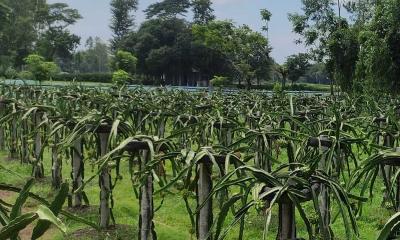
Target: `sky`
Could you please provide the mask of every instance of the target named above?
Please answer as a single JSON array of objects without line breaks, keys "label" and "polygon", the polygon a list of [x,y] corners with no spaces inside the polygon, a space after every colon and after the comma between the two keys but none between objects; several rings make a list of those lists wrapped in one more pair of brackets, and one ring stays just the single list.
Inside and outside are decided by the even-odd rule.
[{"label": "sky", "polygon": [[[272,18],[269,27],[269,34],[270,44],[273,49],[271,56],[279,63],[283,63],[288,55],[306,51],[303,47],[295,44],[295,39],[299,37],[292,32],[290,23],[288,20],[288,13],[297,12],[301,10],[301,0],[213,0],[213,8],[218,19],[231,19],[237,24],[246,24],[256,31],[261,31],[262,22],[259,12],[261,8],[267,8],[272,14]],[[70,28],[72,32],[82,37],[82,44],[90,36],[94,37],[97,36],[105,40],[109,40],[112,36],[109,26],[111,16],[110,11],[109,0],[47,0],[51,3],[58,2],[64,2],[79,10],[83,18]],[[145,20],[143,11],[148,5],[158,0],[139,0],[139,9],[136,15],[136,21],[139,23]]]}]

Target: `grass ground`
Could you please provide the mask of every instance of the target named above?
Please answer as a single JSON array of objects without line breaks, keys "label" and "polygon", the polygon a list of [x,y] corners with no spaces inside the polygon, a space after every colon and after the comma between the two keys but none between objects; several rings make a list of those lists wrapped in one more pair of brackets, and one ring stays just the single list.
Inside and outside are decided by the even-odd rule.
[{"label": "grass ground", "polygon": [[[136,239],[136,233],[138,222],[138,202],[132,189],[128,171],[128,163],[123,163],[122,169],[123,179],[117,183],[113,193],[115,203],[113,211],[118,227],[116,230],[100,233],[94,231],[81,224],[64,219],[68,227],[68,232],[65,237],[55,229],[51,229],[42,239],[50,239],[54,240],[69,239],[79,240],[84,239]],[[156,231],[160,240],[183,240],[196,239],[190,233],[191,230],[189,218],[186,212],[184,202],[180,193],[166,195],[163,205],[155,215],[155,219]],[[382,197],[381,191],[382,184],[379,183],[375,190],[375,197],[364,206],[363,216],[359,217],[358,222],[360,233],[360,239],[367,240],[375,240],[380,229],[392,213],[388,210],[381,208],[380,204]],[[31,165],[21,165],[18,160],[7,160],[6,153],[4,152],[0,154],[0,164],[13,171],[19,174],[17,175],[0,170],[0,182],[10,183],[15,185],[22,186],[30,175],[31,171]],[[91,207],[83,211],[75,211],[76,214],[92,221],[97,222],[99,216],[97,207],[99,202],[99,190],[97,181],[93,181],[87,186],[85,190],[91,203]],[[255,240],[262,239],[264,224],[264,217],[254,211],[246,217],[245,235],[243,239],[250,240]],[[49,153],[46,151],[44,160],[47,178],[36,183],[32,191],[50,200],[54,197],[55,193],[51,188],[50,177],[50,160]],[[339,217],[332,226],[336,235],[336,239],[346,239],[345,234],[345,229],[342,221]],[[272,226],[270,230],[268,239],[275,239],[277,227],[277,218],[275,213],[272,219]],[[307,234],[299,216],[297,217],[298,227],[298,235],[303,238],[307,239]],[[69,162],[65,162],[63,169],[63,178],[69,182],[70,170]],[[0,197],[4,200],[11,202],[15,199],[16,195],[7,194],[0,192]],[[237,229],[232,229],[227,239],[237,239]],[[30,209],[37,207],[37,203],[30,199],[25,206]],[[92,175],[92,167],[87,164],[86,169],[86,178]],[[160,196],[156,196],[155,201],[155,206],[159,205],[161,200]],[[23,235],[23,239],[29,239],[29,229]],[[312,215],[311,206],[305,206],[308,214]],[[191,203],[195,206],[195,202],[194,198]],[[335,208],[331,213],[335,216]],[[232,215],[228,217],[232,220]]]}]

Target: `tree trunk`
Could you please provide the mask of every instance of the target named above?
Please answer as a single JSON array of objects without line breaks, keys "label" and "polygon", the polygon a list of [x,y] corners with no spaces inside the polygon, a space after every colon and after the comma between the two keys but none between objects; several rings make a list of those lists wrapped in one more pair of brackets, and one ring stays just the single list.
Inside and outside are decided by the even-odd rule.
[{"label": "tree trunk", "polygon": [[82,200],[83,196],[81,191],[76,193],[74,192],[82,186],[83,178],[84,165],[82,157],[82,138],[79,138],[75,140],[74,145],[72,151],[72,158],[73,156],[72,163],[72,170],[73,190],[72,188],[74,200],[73,207],[81,207],[82,205]]},{"label": "tree trunk", "polygon": [[[197,206],[200,207],[205,201],[209,195],[212,189],[212,164],[209,162],[201,162],[198,166],[199,176],[197,190]],[[212,203],[212,199],[209,199],[203,206],[199,211],[197,215],[197,235],[198,240],[211,240],[212,238],[210,232],[213,221]]]},{"label": "tree trunk", "polygon": [[280,240],[295,240],[297,239],[295,217],[295,207],[293,203],[279,203],[279,229],[277,239]]},{"label": "tree trunk", "polygon": [[[109,205],[110,200],[111,186],[111,182],[110,169],[106,166],[102,171],[100,177],[99,175],[100,189],[101,189],[100,196],[100,228],[105,229],[109,228],[110,225],[111,209]],[[103,156],[107,153],[109,133],[99,133],[100,143],[100,155]]]}]

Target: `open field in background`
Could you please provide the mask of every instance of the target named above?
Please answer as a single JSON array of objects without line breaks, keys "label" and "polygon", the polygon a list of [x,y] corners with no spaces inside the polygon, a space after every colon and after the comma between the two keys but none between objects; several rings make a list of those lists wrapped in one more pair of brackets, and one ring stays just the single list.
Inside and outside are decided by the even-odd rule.
[{"label": "open field in background", "polygon": [[[123,179],[118,182],[113,192],[115,203],[113,212],[119,229],[106,232],[98,233],[84,225],[64,219],[68,228],[67,236],[63,236],[57,229],[53,228],[44,235],[43,240],[64,240],[115,239],[128,240],[137,239],[137,228],[138,224],[139,204],[133,191],[129,175],[127,162],[123,162],[121,169]],[[167,194],[162,206],[155,214],[155,221],[156,231],[160,240],[183,240],[196,239],[190,233],[190,221],[185,209],[184,201],[179,193],[177,194]],[[374,189],[374,198],[363,206],[363,214],[358,220],[360,235],[361,240],[375,240],[380,230],[393,213],[381,207],[383,183],[379,182]],[[22,187],[31,174],[31,165],[21,165],[18,160],[9,160],[4,151],[0,155],[0,164],[19,175],[13,174],[0,170],[0,181]],[[91,206],[82,210],[71,210],[76,214],[93,222],[98,222],[99,189],[97,179],[86,185],[85,191],[88,196]],[[262,213],[252,212],[246,218],[245,240],[257,240],[262,239],[265,218]],[[49,200],[55,196],[55,192],[51,188],[51,163],[49,151],[46,150],[44,160],[46,178],[36,183],[31,191]],[[341,217],[333,225],[333,230],[337,234],[335,239],[342,240],[346,239],[344,226]],[[277,223],[278,219],[276,215],[277,209],[274,209],[268,240],[274,240],[277,229]],[[307,239],[307,233],[300,217],[296,215],[298,226],[298,236]],[[64,161],[63,170],[63,178],[70,182],[70,174],[71,170],[70,161]],[[1,199],[11,203],[17,195],[0,192]],[[91,164],[86,161],[85,170],[85,178],[89,178],[94,173]],[[28,200],[27,207],[34,210],[39,204],[33,200]],[[232,240],[236,239],[237,228],[232,230],[227,239]],[[156,208],[161,204],[161,196],[156,194],[154,204]],[[309,205],[307,214],[312,214],[312,206]],[[31,234],[27,234],[22,240],[28,240]],[[218,211],[217,202],[213,210]],[[193,198],[191,204],[195,205],[195,198]],[[232,219],[231,213],[228,218]],[[333,216],[337,212],[333,211]],[[28,227],[28,231],[33,229]]]}]

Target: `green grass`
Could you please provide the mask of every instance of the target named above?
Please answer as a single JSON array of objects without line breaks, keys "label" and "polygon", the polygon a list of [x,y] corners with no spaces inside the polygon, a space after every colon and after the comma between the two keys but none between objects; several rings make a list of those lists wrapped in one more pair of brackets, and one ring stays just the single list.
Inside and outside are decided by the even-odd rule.
[{"label": "green grass", "polygon": [[[113,192],[115,204],[113,210],[116,221],[118,225],[129,225],[130,227],[104,233],[94,233],[81,224],[64,219],[68,227],[68,235],[64,236],[55,229],[51,230],[44,239],[53,239],[57,240],[66,239],[136,239],[136,231],[138,224],[138,210],[139,204],[132,189],[128,170],[128,164],[123,161],[122,168],[123,179],[118,182]],[[190,233],[191,226],[189,218],[186,212],[184,202],[180,193],[166,195],[163,205],[155,215],[155,222],[158,239],[167,240],[181,240],[196,239]],[[381,208],[382,190],[382,183],[378,183],[375,190],[375,196],[370,202],[366,203],[363,209],[363,215],[358,219],[358,223],[360,231],[360,239],[367,240],[371,240],[375,239],[380,229],[392,213],[388,210]],[[22,176],[8,173],[4,170],[0,170],[0,182],[10,183],[15,185],[22,186],[31,173],[31,165],[21,165],[18,160],[11,161],[6,159],[6,153],[0,153],[0,164]],[[253,240],[262,239],[264,224],[264,216],[253,211],[246,217],[245,232],[244,240]],[[94,222],[98,222],[99,189],[97,179],[87,185],[85,189],[92,206],[89,210],[76,213],[79,215]],[[50,177],[50,160],[49,153],[45,152],[44,160],[47,179],[41,181],[37,181],[32,191],[50,200],[54,197],[55,193],[51,188]],[[345,229],[342,220],[339,218],[333,225],[333,229],[336,235],[336,239],[345,239]],[[277,228],[277,209],[274,209],[272,224],[268,235],[268,239],[275,239]],[[297,216],[298,230],[298,236],[307,239],[307,234],[304,226],[299,216]],[[66,181],[69,181],[71,167],[69,162],[64,162],[63,171],[63,176]],[[87,163],[85,175],[87,180],[93,173],[92,167]],[[236,239],[238,228],[233,228],[228,236],[228,239]],[[28,200],[26,207],[33,208],[37,207],[37,203],[33,200]],[[155,207],[159,206],[161,198],[158,194],[155,198]],[[307,214],[312,214],[312,207],[308,202],[306,206]],[[15,195],[7,197],[6,201],[11,201],[15,199]],[[84,229],[83,233],[71,234],[80,229]],[[216,212],[218,211],[217,203],[213,205]],[[194,208],[195,205],[195,199],[192,199],[191,203]],[[336,213],[334,206],[333,215]],[[230,221],[233,216],[229,216]]]}]

